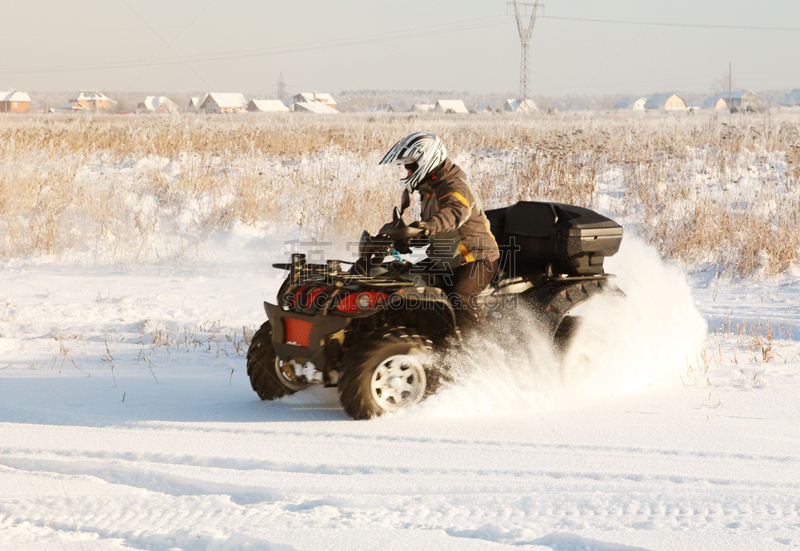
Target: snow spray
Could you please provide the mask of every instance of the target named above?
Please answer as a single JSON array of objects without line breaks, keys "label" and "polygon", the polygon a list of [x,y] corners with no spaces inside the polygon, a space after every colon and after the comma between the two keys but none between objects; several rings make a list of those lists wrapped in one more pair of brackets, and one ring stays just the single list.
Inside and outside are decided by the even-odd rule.
[{"label": "snow spray", "polygon": [[676,382],[700,349],[706,333],[706,323],[695,307],[684,273],[678,267],[662,262],[654,248],[635,238],[626,237],[618,254],[606,260],[606,272],[618,275],[615,283],[628,297],[598,296],[576,308],[571,314],[580,316],[580,322],[564,353],[555,349],[549,336],[540,331],[534,314],[520,307],[482,334],[470,338],[463,349],[453,349],[439,358],[440,364],[451,373],[453,381],[421,405],[423,411],[438,414],[466,414],[565,408],[591,400],[601,400],[616,393],[636,391],[654,384],[671,384]]}]

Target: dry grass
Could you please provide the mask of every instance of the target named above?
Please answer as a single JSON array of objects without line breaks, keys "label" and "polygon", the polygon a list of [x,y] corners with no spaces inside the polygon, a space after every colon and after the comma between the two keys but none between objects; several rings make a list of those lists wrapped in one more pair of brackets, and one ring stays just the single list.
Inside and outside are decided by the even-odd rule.
[{"label": "dry grass", "polygon": [[491,208],[523,199],[550,199],[598,208],[614,215],[671,259],[697,270],[711,266],[730,276],[783,273],[798,258],[799,242],[800,115],[785,112],[734,116],[706,114],[675,117],[660,115],[576,114],[524,117],[443,117],[342,115],[337,117],[269,116],[106,116],[69,118],[65,116],[2,116],[0,124],[0,258],[49,255],[99,262],[135,262],[184,254],[207,236],[238,223],[285,235],[298,227],[303,238],[356,237],[362,228],[377,228],[399,196],[395,172],[375,164],[396,139],[421,128],[438,132]]}]

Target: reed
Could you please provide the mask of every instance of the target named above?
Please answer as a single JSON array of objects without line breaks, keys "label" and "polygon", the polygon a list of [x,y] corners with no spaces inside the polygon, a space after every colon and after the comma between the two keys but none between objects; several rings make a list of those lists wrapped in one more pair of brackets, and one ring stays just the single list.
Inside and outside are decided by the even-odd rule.
[{"label": "reed", "polygon": [[594,208],[610,214],[657,248],[664,258],[681,263],[688,270],[714,269],[729,277],[780,274],[796,264],[800,248],[800,190],[800,114],[785,111],[730,116],[705,113],[675,116],[661,114],[573,113],[519,117],[493,116],[344,115],[325,117],[294,115],[180,116],[0,116],[0,258],[52,256],[56,259],[83,262],[140,262],[181,256],[195,250],[205,237],[239,223],[264,230],[265,235],[295,235],[310,239],[355,239],[363,228],[377,230],[399,198],[398,172],[376,163],[397,139],[421,128],[438,133],[484,198],[487,208],[532,199],[555,200]]}]

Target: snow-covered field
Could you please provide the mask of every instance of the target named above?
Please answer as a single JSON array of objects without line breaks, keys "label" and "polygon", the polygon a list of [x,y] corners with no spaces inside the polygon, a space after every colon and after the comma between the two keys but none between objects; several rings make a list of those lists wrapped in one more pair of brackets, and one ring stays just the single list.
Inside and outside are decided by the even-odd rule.
[{"label": "snow-covered field", "polygon": [[[269,266],[284,259],[286,234],[236,223],[218,232],[197,232],[196,241],[171,258],[133,263],[70,261],[69,256],[5,259],[0,270],[5,303],[0,305],[0,549],[307,550],[425,549],[648,550],[779,550],[800,548],[800,274],[793,268],[773,278],[729,280],[698,269],[690,275],[660,260],[656,249],[634,237],[631,224],[619,254],[605,263],[629,298],[588,303],[582,313],[586,322],[561,369],[536,334],[517,326],[512,339],[502,330],[472,344],[469,354],[450,358],[457,380],[416,409],[364,422],[351,421],[340,409],[335,389],[314,388],[275,402],[261,402],[250,388],[245,369],[246,338],[265,318],[261,302],[273,299],[283,273]],[[598,203],[610,213],[620,193],[611,184]]]},{"label": "snow-covered field", "polygon": [[[281,274],[267,266],[279,252],[261,249],[264,239],[243,233],[219,240],[210,261],[165,265],[81,267],[9,261],[0,274],[7,301],[2,309],[0,393],[0,549],[505,549],[783,549],[800,547],[800,347],[789,331],[797,323],[800,285],[793,281],[743,286],[690,279],[692,299],[679,271],[661,264],[650,249],[632,239],[609,263],[630,299],[587,311],[586,354],[595,357],[594,371],[565,388],[531,335],[514,350],[497,350],[491,342],[477,343],[457,383],[413,411],[367,422],[350,421],[339,408],[335,389],[315,389],[272,403],[259,402],[245,374],[241,328],[264,320],[260,301],[273,298]],[[753,330],[768,323],[776,332],[770,344]],[[705,338],[702,317],[721,328]]]}]

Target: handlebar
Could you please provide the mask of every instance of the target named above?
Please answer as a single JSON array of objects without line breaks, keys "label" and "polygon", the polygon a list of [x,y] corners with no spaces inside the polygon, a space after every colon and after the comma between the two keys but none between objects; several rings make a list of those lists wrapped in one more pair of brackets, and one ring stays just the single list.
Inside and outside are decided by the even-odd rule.
[{"label": "handlebar", "polygon": [[359,248],[361,255],[374,254],[390,254],[393,249],[399,250],[401,252],[410,252],[410,248],[413,240],[424,238],[426,232],[419,228],[407,225],[399,217],[394,220],[384,225],[375,236],[370,236],[365,230],[362,234]]}]

